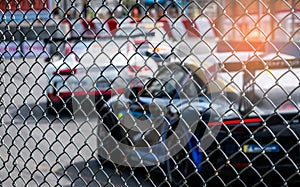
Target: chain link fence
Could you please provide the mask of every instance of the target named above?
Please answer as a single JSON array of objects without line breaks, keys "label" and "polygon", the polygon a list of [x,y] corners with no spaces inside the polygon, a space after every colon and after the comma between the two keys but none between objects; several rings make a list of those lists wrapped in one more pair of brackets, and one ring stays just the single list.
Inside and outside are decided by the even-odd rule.
[{"label": "chain link fence", "polygon": [[300,130],[300,79],[300,50],[299,46],[300,2],[296,0],[278,1],[261,0],[167,1],[62,1],[58,0],[16,1],[1,1],[0,10],[0,55],[0,186],[189,186],[232,185],[245,186],[296,185],[300,183],[300,148],[299,144]]}]

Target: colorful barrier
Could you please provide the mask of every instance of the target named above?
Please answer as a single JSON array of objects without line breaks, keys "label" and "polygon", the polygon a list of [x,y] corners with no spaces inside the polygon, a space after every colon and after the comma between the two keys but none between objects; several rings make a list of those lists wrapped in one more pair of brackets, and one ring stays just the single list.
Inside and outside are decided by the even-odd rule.
[{"label": "colorful barrier", "polygon": [[0,45],[0,53],[1,58],[9,58],[14,57],[16,58],[21,57],[20,48],[20,43],[16,41],[14,42],[1,42]]},{"label": "colorful barrier", "polygon": [[5,58],[9,58],[13,57],[15,58],[26,57],[31,58],[42,57],[44,58],[49,56],[50,52],[50,46],[41,41],[35,41],[29,40],[31,41],[17,42],[1,42],[0,45],[0,56]]},{"label": "colorful barrier", "polygon": [[[113,35],[118,28],[124,26],[132,25],[134,28],[136,24],[147,24],[151,23],[154,26],[158,26],[154,21],[149,19],[136,20],[117,20],[112,18],[112,19],[104,21],[99,19],[94,19],[89,21],[83,20],[77,20],[74,22],[69,23],[67,22],[62,22],[60,27],[64,29],[63,33],[71,33],[70,37],[76,37],[80,36],[87,37],[93,37],[97,36],[99,37],[104,36]],[[156,22],[162,23],[162,31],[168,36],[173,39],[179,40],[183,38],[190,37],[207,37],[214,38],[215,34],[211,24],[211,21],[207,18],[198,18],[194,20],[186,18],[175,19],[167,18],[160,19]],[[67,28],[70,30],[68,31],[65,30]],[[66,26],[63,25],[66,24]]]}]

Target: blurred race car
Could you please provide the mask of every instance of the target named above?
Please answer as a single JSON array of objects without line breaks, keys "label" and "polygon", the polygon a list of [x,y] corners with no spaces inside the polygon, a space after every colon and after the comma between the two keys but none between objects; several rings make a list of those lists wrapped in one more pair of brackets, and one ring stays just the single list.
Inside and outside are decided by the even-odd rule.
[{"label": "blurred race car", "polygon": [[152,77],[158,66],[156,62],[152,58],[139,54],[131,42],[122,41],[125,47],[121,48],[113,43],[100,44],[96,41],[91,40],[91,41],[72,43],[66,46],[66,56],[58,60],[48,63],[46,70],[47,75],[49,79],[49,84],[46,92],[48,100],[47,103],[50,110],[56,112],[65,107],[71,110],[85,102],[89,102],[93,104],[100,104],[112,96],[112,95],[122,93],[127,86],[134,85],[143,85],[143,82]]},{"label": "blurred race car", "polygon": [[[131,24],[122,24],[111,34],[102,35],[102,31],[94,31],[100,35],[96,37],[93,35],[81,38],[69,38],[65,45],[61,45],[61,50],[63,54],[61,58],[57,60],[53,60],[46,66],[46,73],[50,81],[46,91],[47,97],[47,105],[50,111],[54,112],[58,111],[66,105],[69,110],[76,105],[81,105],[85,102],[96,102],[99,106],[105,101],[113,95],[117,93],[122,93],[127,86],[137,85],[142,85],[147,79],[152,78],[154,73],[160,65],[170,62],[170,58],[167,56],[171,54],[172,47],[167,43],[159,43],[155,41],[162,41],[159,38],[163,36],[159,30],[159,24],[150,24],[139,23],[138,27]],[[80,33],[78,29],[76,37]],[[65,41],[63,37],[60,41]],[[89,98],[85,98],[88,94]]]},{"label": "blurred race car", "polygon": [[[223,61],[219,63],[212,63],[200,60],[191,58],[179,63],[172,63],[162,67],[146,85],[143,90],[132,89],[118,97],[113,97],[101,108],[98,129],[98,153],[100,157],[121,165],[138,166],[142,167],[163,165],[170,184],[177,186],[188,184],[200,186],[204,184],[217,183],[221,185],[252,185],[257,184],[263,180],[267,183],[277,181],[283,184],[288,180],[292,180],[300,165],[300,148],[299,144],[300,130],[299,112],[300,108],[300,89],[298,84],[288,84],[292,81],[300,82],[297,75],[286,69],[300,67],[300,61],[289,56],[275,54],[271,55],[256,54],[243,61],[235,62]],[[235,75],[242,74],[243,84],[241,88],[234,80]],[[271,72],[282,70],[275,75]],[[266,77],[274,80],[269,83]],[[221,72],[225,72],[227,76],[223,77]],[[235,54],[230,56],[237,58]]]}]

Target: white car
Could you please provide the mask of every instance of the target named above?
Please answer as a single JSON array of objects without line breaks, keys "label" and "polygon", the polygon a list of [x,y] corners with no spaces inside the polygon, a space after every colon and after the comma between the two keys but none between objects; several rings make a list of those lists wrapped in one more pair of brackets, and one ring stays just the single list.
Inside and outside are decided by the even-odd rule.
[{"label": "white car", "polygon": [[46,72],[50,82],[46,90],[48,110],[58,112],[62,108],[74,109],[74,105],[80,105],[82,101],[82,98],[90,102],[96,102],[99,104],[114,95],[122,92],[127,88],[134,86],[138,84],[142,84],[147,80],[151,78],[158,68],[157,63],[150,57],[144,56],[137,52],[135,47],[132,42],[120,41],[122,47],[120,47],[114,42],[101,43],[97,41],[91,41],[72,43],[66,45],[66,56],[56,61],[47,63]]}]

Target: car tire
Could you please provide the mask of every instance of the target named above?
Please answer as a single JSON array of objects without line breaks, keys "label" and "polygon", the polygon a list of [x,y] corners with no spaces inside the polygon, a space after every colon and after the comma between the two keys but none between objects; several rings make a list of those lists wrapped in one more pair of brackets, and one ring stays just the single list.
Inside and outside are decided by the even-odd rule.
[{"label": "car tire", "polygon": [[[113,112],[110,111],[109,107],[101,107],[100,111],[99,109],[98,111],[99,115],[97,131],[98,137],[97,143],[98,151],[98,158],[100,162],[111,162],[106,159],[109,157],[107,150],[111,147],[106,148],[106,146],[112,146],[110,142],[108,143],[104,143],[109,140],[108,139],[107,137],[103,137],[103,135],[101,135],[102,131],[106,131],[110,132],[110,135],[118,142],[120,142],[124,144],[131,145],[129,140],[127,140],[126,135],[127,132],[123,128],[119,126],[117,117],[115,116]],[[100,141],[105,141],[103,142]],[[113,141],[112,144],[114,143]],[[105,156],[100,156],[103,155]]]},{"label": "car tire", "polygon": [[191,157],[187,153],[186,151],[181,151],[174,156],[170,159],[167,160],[165,164],[167,175],[169,181],[172,186],[196,186],[194,185],[200,186],[204,183],[203,182],[200,177]]},{"label": "car tire", "polygon": [[47,99],[46,108],[47,113],[51,115],[63,114],[64,115],[72,115],[73,113],[73,106],[74,104],[71,98],[67,99],[69,100],[59,102],[57,103],[52,102],[51,100]]},{"label": "car tire", "polygon": [[47,98],[46,109],[47,113],[51,115],[56,115],[57,113],[57,107],[55,103],[53,103],[48,99]]}]

